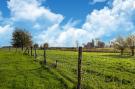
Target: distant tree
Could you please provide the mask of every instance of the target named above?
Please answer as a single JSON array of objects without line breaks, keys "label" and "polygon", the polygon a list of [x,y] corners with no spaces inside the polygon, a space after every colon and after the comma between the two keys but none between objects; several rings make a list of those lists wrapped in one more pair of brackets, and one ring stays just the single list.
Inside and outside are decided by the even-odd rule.
[{"label": "distant tree", "polygon": [[127,44],[124,38],[120,36],[113,42],[113,47],[121,51],[121,55],[123,55],[123,53],[127,45]]},{"label": "distant tree", "polygon": [[132,56],[134,56],[135,43],[135,35],[131,35],[127,37],[127,44],[131,51]]},{"label": "distant tree", "polygon": [[38,48],[40,46],[36,43],[32,46],[34,46],[34,48]]},{"label": "distant tree", "polygon": [[46,49],[50,46],[49,45],[48,43],[45,43],[44,46]]},{"label": "distant tree", "polygon": [[14,47],[18,47],[16,48],[21,47],[22,49],[22,51],[24,47],[27,47],[32,45],[32,37],[28,31],[27,33],[27,31],[20,28],[16,28],[12,35],[12,42],[11,42],[13,46]]}]

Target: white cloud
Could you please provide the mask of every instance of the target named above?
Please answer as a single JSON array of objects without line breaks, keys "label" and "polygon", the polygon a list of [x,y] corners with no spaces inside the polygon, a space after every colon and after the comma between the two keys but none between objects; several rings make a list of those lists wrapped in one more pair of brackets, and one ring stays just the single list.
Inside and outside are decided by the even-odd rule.
[{"label": "white cloud", "polygon": [[84,30],[79,28],[75,28],[74,26],[76,25],[76,21],[71,21],[71,19],[68,23],[63,26],[59,25],[61,24],[56,24],[50,27],[45,31],[44,31],[40,34],[34,37],[37,41],[38,39],[38,43],[41,44],[47,42],[51,45],[49,46],[68,46],[73,47],[71,46],[76,46],[76,43],[74,43],[78,40],[80,42],[80,46],[82,43],[88,42],[91,38],[92,40],[93,34],[91,34],[88,32]]},{"label": "white cloud", "polygon": [[[109,40],[113,39],[120,34],[124,35],[134,31],[135,27],[135,1],[133,0],[114,0],[111,8],[105,7],[103,9],[99,10],[94,10],[89,14],[87,15],[86,20],[80,28],[77,28],[76,25],[79,22],[77,21],[69,20],[69,22],[67,24],[63,25],[61,25],[62,21],[63,21],[64,17],[63,15],[54,13],[50,10],[42,6],[40,1],[35,0],[10,0],[10,2],[8,2],[9,9],[11,10],[11,18],[15,21],[22,21],[22,20],[26,23],[31,23],[32,25],[33,26],[28,26],[32,29],[31,32],[33,32],[34,40],[36,42],[40,44],[47,42],[52,46],[75,46],[76,39],[77,40],[78,40],[80,44],[85,43],[89,41],[93,38],[99,38],[104,39],[104,37]],[[6,25],[8,26],[1,27],[1,29],[5,29],[12,28],[10,25]],[[0,30],[0,35],[8,32],[8,30]],[[104,0],[94,0],[94,2],[102,2],[106,0]],[[35,29],[39,29],[40,30],[35,30]]]},{"label": "white cloud", "polygon": [[[52,43],[53,44],[57,38],[57,37],[60,33],[60,29],[61,29],[59,25],[60,24],[55,24],[50,27],[48,27],[48,29],[41,32],[39,34],[34,36],[34,39],[38,42],[36,43],[42,44],[46,42]],[[55,45],[55,44],[54,43],[54,45]]]},{"label": "white cloud", "polygon": [[[37,36],[36,41],[36,42],[41,43],[43,43],[45,41],[44,37],[47,38],[47,41],[55,39],[54,34],[53,37],[50,37],[52,33],[55,33],[53,32],[56,28],[58,24],[59,25],[62,22],[64,18],[63,15],[55,13],[54,13],[50,10],[47,8],[42,6],[41,3],[42,1],[46,1],[44,0],[11,0],[9,1],[8,2],[8,8],[10,9],[11,13],[11,18],[9,18],[13,21],[13,25],[15,25],[20,26],[24,28],[29,29],[29,31],[33,33],[34,40],[36,36]],[[45,30],[45,29],[49,29],[50,30]],[[38,37],[37,35],[38,33],[39,35]],[[49,35],[44,35],[47,34]],[[42,33],[46,33],[44,34]]]},{"label": "white cloud", "polygon": [[9,45],[11,41],[11,36],[13,31],[13,27],[9,25],[4,25],[6,26],[0,26],[0,46],[5,45]]},{"label": "white cloud", "polygon": [[[131,32],[134,31],[135,27],[134,26],[133,16],[135,15],[135,1],[133,0],[124,0],[126,1],[120,0],[115,0],[113,3],[113,4],[112,8],[104,7],[103,9],[99,10],[95,10],[91,13],[87,15],[86,20],[82,27],[81,28],[77,28],[75,27],[76,23],[73,21],[72,20],[63,26],[59,25],[61,24],[56,24],[48,28],[48,30],[43,32],[34,38],[39,38],[40,43],[48,42],[52,45],[50,46],[75,46],[75,43],[77,39],[80,43],[80,45],[89,41],[93,38],[102,38],[106,37],[106,39],[110,40],[121,34],[122,35],[126,35]],[[41,40],[43,41],[40,41]]]},{"label": "white cloud", "polygon": [[86,42],[88,42],[91,38],[92,40],[91,36],[92,38],[91,34],[86,31],[82,29],[71,27],[67,28],[69,29],[65,29],[65,31],[61,32],[56,41],[56,42],[61,44],[61,46],[67,45],[68,46],[72,46],[70,47],[75,46],[76,46],[76,43],[74,42],[79,41],[80,42],[80,46],[81,45]]},{"label": "white cloud", "polygon": [[40,20],[40,18],[43,22],[43,20],[46,21],[48,22],[46,23],[60,23],[63,19],[64,18],[61,14],[57,14],[52,12],[48,9],[42,6],[41,7],[41,2],[37,0],[10,0],[8,3],[8,7],[11,11],[12,18],[15,20],[24,20],[33,21],[31,22],[35,21],[36,22]]},{"label": "white cloud", "polygon": [[99,10],[95,10],[87,16],[86,22],[84,23],[83,28],[85,30],[89,31],[91,33],[96,34],[94,35],[100,38],[106,36],[115,36],[121,34],[126,34],[130,32],[135,28],[134,25],[135,22],[131,20],[133,20],[133,18],[134,14],[135,16],[135,6],[134,8],[135,1],[133,0],[114,0],[113,5],[114,6],[110,9],[107,7],[102,8],[104,9]]}]

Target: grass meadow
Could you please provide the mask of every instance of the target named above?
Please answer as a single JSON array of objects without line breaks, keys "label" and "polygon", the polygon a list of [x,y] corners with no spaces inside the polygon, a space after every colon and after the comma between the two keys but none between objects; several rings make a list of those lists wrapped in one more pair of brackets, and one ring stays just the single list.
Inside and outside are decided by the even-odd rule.
[{"label": "grass meadow", "polygon": [[[9,51],[4,49],[0,49],[0,89],[76,89],[77,81],[77,62],[78,54],[77,52],[69,51],[51,50],[47,50],[46,53],[47,65],[45,66],[39,63],[44,59],[43,56],[43,50],[37,50],[37,56],[36,61],[33,56],[25,55],[20,51],[18,50],[17,52],[14,50]],[[119,53],[111,53],[91,52],[83,52],[82,67],[82,78],[81,85],[82,89],[135,89],[135,57],[127,56],[120,56]],[[57,61],[57,67],[55,67],[56,63],[56,59]]]}]

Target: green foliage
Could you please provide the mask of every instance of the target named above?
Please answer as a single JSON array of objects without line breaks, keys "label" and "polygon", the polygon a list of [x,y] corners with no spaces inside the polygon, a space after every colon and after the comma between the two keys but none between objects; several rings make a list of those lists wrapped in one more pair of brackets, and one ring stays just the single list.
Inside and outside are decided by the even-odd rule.
[{"label": "green foliage", "polygon": [[32,44],[32,38],[30,34],[31,33],[29,33],[26,31],[22,29],[18,28],[15,28],[17,29],[13,32],[12,37],[12,43],[13,47],[23,47],[21,48],[25,47],[33,45]]},{"label": "green foliage", "polygon": [[45,43],[44,46],[46,49],[50,46],[49,45],[48,43]]}]

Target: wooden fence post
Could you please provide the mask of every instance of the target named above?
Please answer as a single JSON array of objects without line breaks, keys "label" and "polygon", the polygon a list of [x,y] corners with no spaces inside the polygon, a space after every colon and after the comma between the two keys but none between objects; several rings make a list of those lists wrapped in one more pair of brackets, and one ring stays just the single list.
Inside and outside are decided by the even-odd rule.
[{"label": "wooden fence post", "polygon": [[44,63],[46,66],[46,48],[44,46]]},{"label": "wooden fence post", "polygon": [[78,56],[78,80],[77,89],[81,89],[81,67],[82,55],[82,47],[79,47]]},{"label": "wooden fence post", "polygon": [[31,57],[32,55],[32,45],[31,47]]}]

